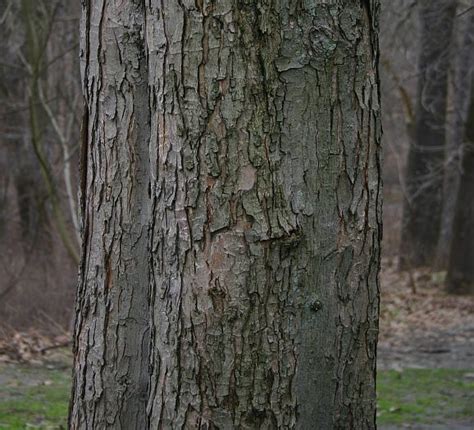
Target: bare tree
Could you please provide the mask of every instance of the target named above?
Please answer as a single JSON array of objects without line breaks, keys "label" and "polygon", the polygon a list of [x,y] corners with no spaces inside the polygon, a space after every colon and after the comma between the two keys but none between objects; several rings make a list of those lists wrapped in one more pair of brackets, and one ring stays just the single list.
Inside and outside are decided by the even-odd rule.
[{"label": "bare tree", "polygon": [[[51,110],[46,101],[43,88],[44,82],[44,76],[48,59],[46,51],[51,34],[55,16],[59,3],[51,4],[40,1],[22,0],[21,12],[24,20],[25,30],[25,55],[21,57],[29,75],[27,92],[29,111],[30,141],[39,166],[39,170],[44,181],[56,228],[64,245],[72,259],[78,263],[79,259],[77,245],[71,235],[64,209],[62,205],[57,182],[54,177],[52,164],[48,158],[44,147],[43,136],[45,127],[44,123],[49,119],[60,142],[62,151],[66,151],[64,168],[65,174],[66,189],[69,194],[68,201],[74,226],[76,217],[75,206],[71,206],[72,190],[69,162],[67,154],[67,147],[68,143],[53,115]],[[42,14],[42,19],[37,18]]]},{"label": "bare tree", "polygon": [[420,15],[422,30],[421,39],[415,134],[409,150],[405,182],[406,199],[404,207],[400,259],[401,268],[432,265],[435,260],[441,225],[443,194],[444,155],[448,82],[448,74],[450,63],[453,24],[456,7],[456,0],[424,0],[420,2]]},{"label": "bare tree", "polygon": [[38,323],[35,319],[41,313],[53,314],[57,322],[68,324],[73,294],[72,279],[76,270],[74,260],[78,260],[79,238],[75,227],[77,223],[76,192],[77,180],[74,167],[78,159],[79,113],[82,103],[79,89],[77,13],[75,17],[73,1],[20,0],[0,0],[0,31],[2,36],[0,66],[1,79],[0,108],[0,195],[3,201],[0,205],[1,227],[3,234],[0,244],[0,287],[2,324],[10,324],[22,329]]},{"label": "bare tree", "polygon": [[448,129],[446,133],[445,162],[445,182],[444,187],[445,195],[443,206],[442,226],[438,244],[437,259],[437,267],[444,270],[448,264],[453,232],[453,226],[462,168],[463,143],[465,135],[470,98],[469,94],[471,69],[474,59],[474,10],[469,11],[470,2],[460,2],[457,15],[455,30],[457,34],[453,65],[453,70],[451,82],[451,111],[447,123]]},{"label": "bare tree", "polygon": [[[16,53],[21,49],[23,38],[21,22],[18,18],[18,9],[8,2],[4,1],[0,3],[0,35],[3,40],[10,43],[1,43],[1,61],[0,66],[1,80],[0,113],[2,122],[1,133],[2,142],[0,180],[2,184],[3,201],[0,207],[0,212],[2,220],[0,228],[5,232],[11,225],[10,221],[14,216],[17,207],[19,218],[23,245],[28,248],[35,234],[44,231],[44,223],[46,215],[41,203],[44,196],[44,189],[40,183],[41,179],[36,165],[36,161],[29,144],[29,134],[25,131],[27,123],[27,111],[24,107],[26,98],[23,83],[26,77],[26,71]],[[15,198],[10,197],[12,187],[15,191]]]}]

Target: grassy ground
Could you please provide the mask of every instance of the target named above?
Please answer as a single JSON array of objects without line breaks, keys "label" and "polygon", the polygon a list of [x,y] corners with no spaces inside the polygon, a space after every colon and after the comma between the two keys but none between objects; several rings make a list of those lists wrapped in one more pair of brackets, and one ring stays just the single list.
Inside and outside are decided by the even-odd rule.
[{"label": "grassy ground", "polygon": [[[419,423],[452,429],[457,428],[456,423],[474,423],[474,372],[448,369],[407,369],[402,371],[387,370],[379,372],[378,383],[378,422],[381,428],[400,428],[407,425]],[[14,364],[0,364],[0,429],[65,429],[70,385],[70,371],[67,363],[58,361],[51,364],[26,365]]]},{"label": "grassy ground", "polygon": [[379,372],[378,379],[378,421],[379,425],[425,424],[445,424],[447,429],[452,428],[456,422],[474,424],[474,373],[462,370],[444,369],[406,369],[401,371],[390,370]]},{"label": "grassy ground", "polygon": [[66,422],[70,382],[70,368],[60,368],[13,364],[2,364],[0,368],[0,429],[66,429]]}]

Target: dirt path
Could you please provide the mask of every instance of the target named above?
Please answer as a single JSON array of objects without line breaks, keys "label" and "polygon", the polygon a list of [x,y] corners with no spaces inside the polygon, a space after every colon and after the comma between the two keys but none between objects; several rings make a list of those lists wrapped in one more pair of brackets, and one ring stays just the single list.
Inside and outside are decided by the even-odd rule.
[{"label": "dirt path", "polygon": [[413,336],[405,335],[401,338],[396,339],[396,342],[380,342],[378,350],[378,369],[389,369],[412,368],[439,368],[462,369],[474,369],[474,325],[452,327],[449,329],[437,329],[421,334],[416,332]]}]

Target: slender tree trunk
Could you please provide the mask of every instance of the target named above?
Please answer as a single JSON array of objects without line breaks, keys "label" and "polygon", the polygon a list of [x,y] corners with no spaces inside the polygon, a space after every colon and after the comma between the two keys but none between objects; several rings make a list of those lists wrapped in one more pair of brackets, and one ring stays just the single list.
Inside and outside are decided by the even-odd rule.
[{"label": "slender tree trunk", "polygon": [[60,238],[68,254],[74,262],[78,263],[80,258],[76,244],[71,236],[66,216],[62,207],[60,196],[50,160],[48,158],[44,143],[45,126],[48,120],[41,101],[40,91],[47,62],[46,49],[54,16],[54,12],[47,7],[41,8],[35,0],[21,0],[21,13],[24,21],[25,37],[25,51],[26,66],[28,70],[28,87],[27,91],[30,137],[32,153],[35,155],[48,199],[51,206],[51,219],[54,223]]},{"label": "slender tree trunk", "polygon": [[401,269],[434,264],[440,232],[443,200],[443,183],[445,132],[448,79],[451,52],[452,31],[456,4],[455,0],[424,0],[420,2],[421,33],[421,48],[419,60],[419,72],[415,138],[410,144],[406,174],[406,198],[404,207],[400,256]]},{"label": "slender tree trunk", "polygon": [[[3,60],[0,66],[0,113],[2,125],[0,132],[2,145],[0,149],[2,160],[0,180],[4,187],[0,192],[3,196],[0,201],[0,236],[5,231],[11,229],[17,220],[13,213],[18,212],[22,236],[20,242],[29,251],[35,239],[41,232],[42,239],[46,239],[45,231],[46,215],[41,203],[45,196],[45,191],[33,152],[30,148],[30,143],[28,113],[23,108],[28,99],[25,95],[28,81],[25,75],[24,66],[20,61],[18,54],[20,39],[18,35],[19,28],[26,30],[26,17],[22,15],[23,20],[16,22],[10,15],[15,6],[6,2],[0,2],[0,16],[3,21],[0,27],[0,38],[5,41],[0,45],[0,56]],[[16,197],[16,206],[10,201],[8,188],[10,183],[14,186]],[[29,50],[26,46],[23,58],[29,58]]]},{"label": "slender tree trunk", "polygon": [[[465,138],[463,144],[463,149],[462,170],[458,195],[455,210],[453,229],[453,234],[447,278],[447,287],[449,292],[462,294],[467,293],[474,294],[474,188],[474,79],[471,79],[470,102],[470,106],[465,129]],[[470,75],[474,78],[474,73],[472,70]]]},{"label": "slender tree trunk", "polygon": [[378,280],[381,228],[380,129],[377,60],[378,1],[288,2],[284,1],[106,1],[84,1],[82,27],[82,71],[87,110],[84,130],[82,192],[83,250],[76,313],[75,342],[75,372],[70,415],[71,429],[313,429],[375,429],[375,360],[378,325]]}]

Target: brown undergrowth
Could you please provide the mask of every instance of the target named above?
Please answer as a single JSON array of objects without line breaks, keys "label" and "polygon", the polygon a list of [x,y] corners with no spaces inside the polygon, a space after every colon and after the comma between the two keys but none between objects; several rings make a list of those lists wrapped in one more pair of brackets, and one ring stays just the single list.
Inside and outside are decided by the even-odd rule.
[{"label": "brown undergrowth", "polygon": [[380,332],[379,339],[380,343],[396,346],[409,337],[414,337],[428,333],[451,330],[463,326],[474,326],[474,296],[451,295],[446,293],[444,284],[445,272],[433,272],[428,269],[420,269],[401,272],[397,270],[398,262],[396,258],[383,259],[381,277],[381,299]]}]

